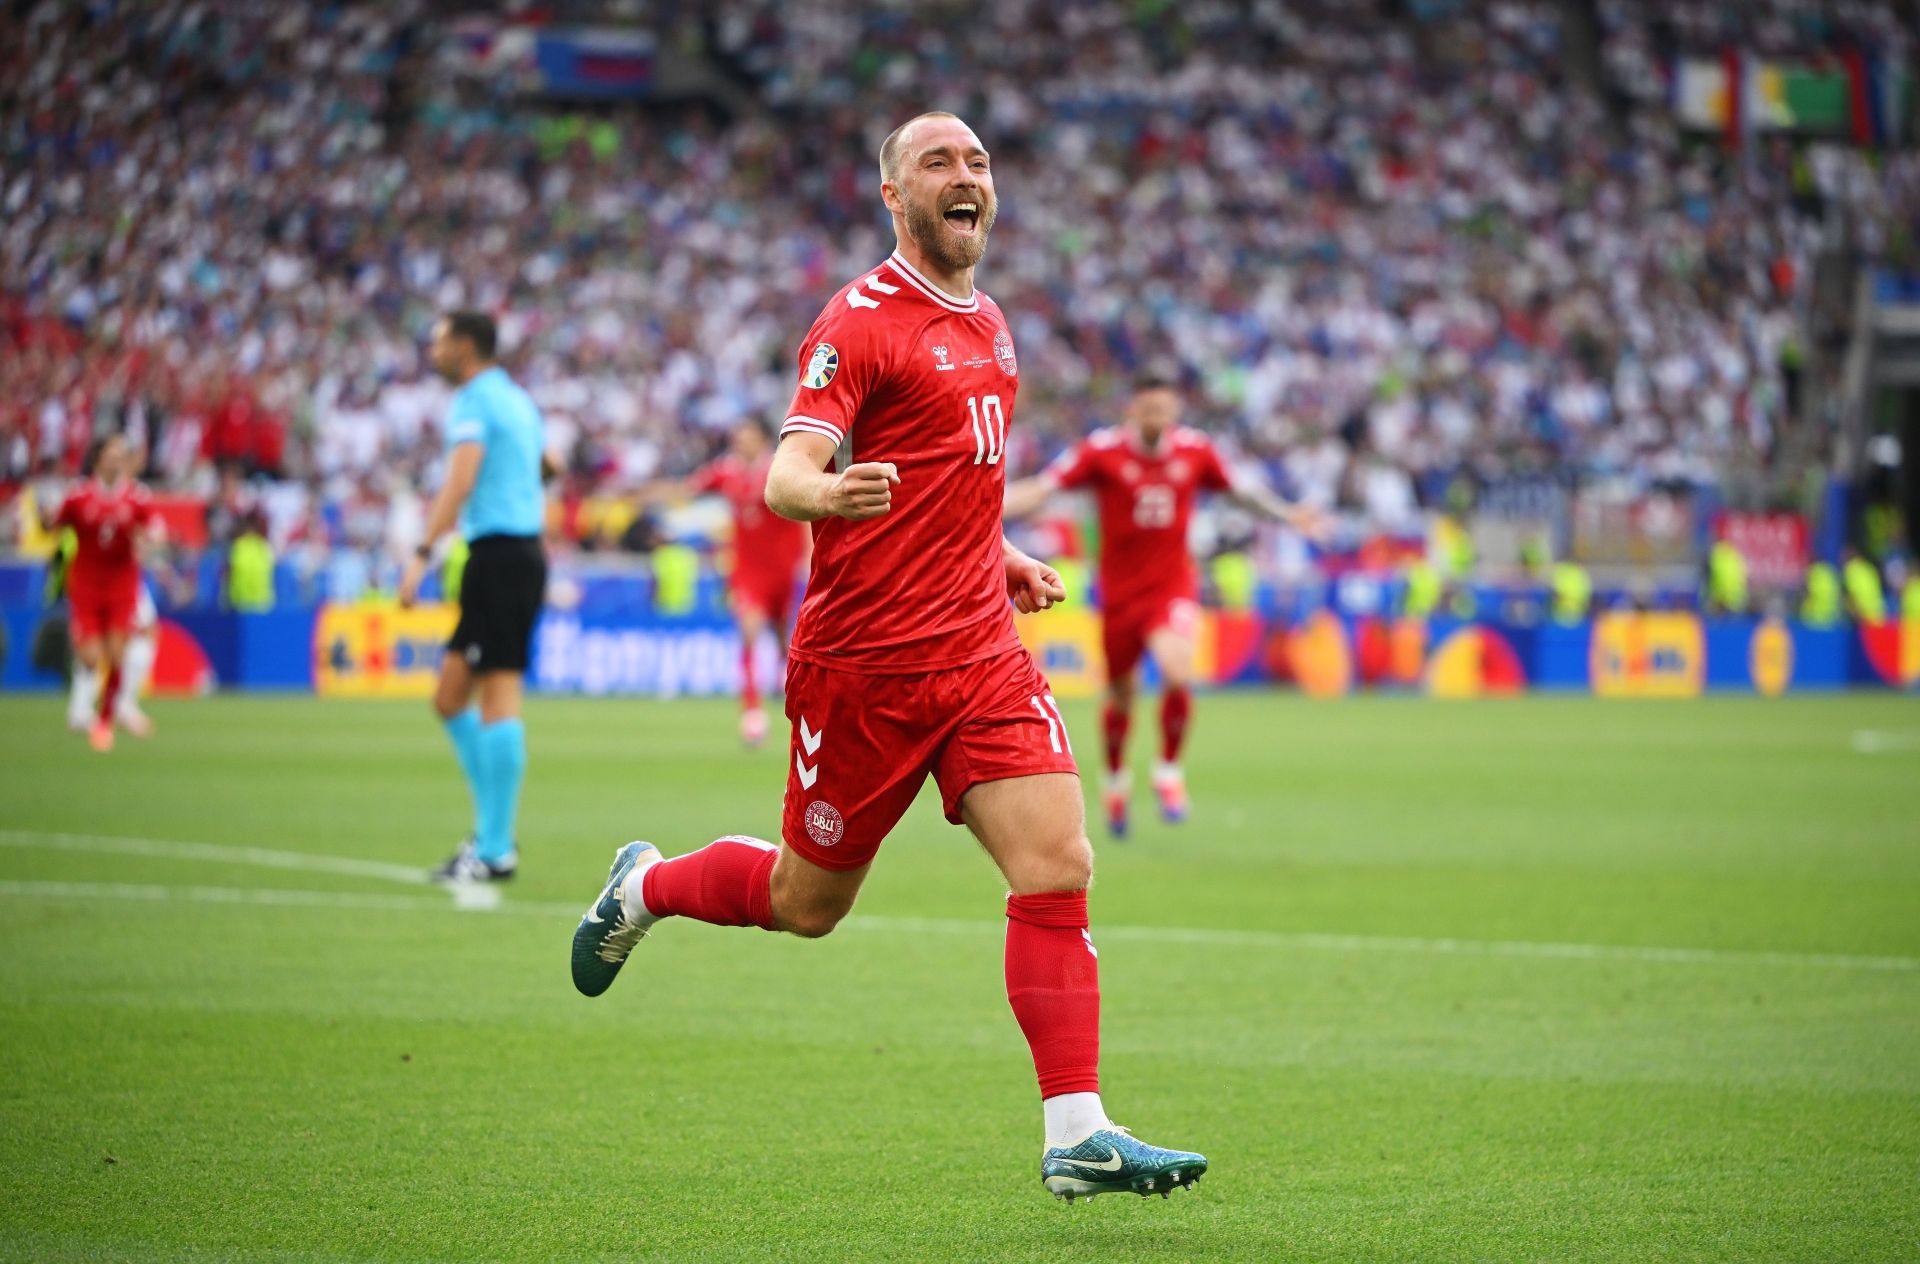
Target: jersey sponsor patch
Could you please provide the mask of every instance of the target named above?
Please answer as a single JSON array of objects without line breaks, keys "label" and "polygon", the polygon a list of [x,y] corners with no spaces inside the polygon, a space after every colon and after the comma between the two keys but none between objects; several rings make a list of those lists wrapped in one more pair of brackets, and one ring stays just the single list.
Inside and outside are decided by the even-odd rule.
[{"label": "jersey sponsor patch", "polygon": [[838,350],[830,343],[822,342],[815,347],[805,372],[802,377],[802,384],[809,388],[818,389],[826,387],[832,380],[837,372],[840,360]]},{"label": "jersey sponsor patch", "polygon": [[839,843],[844,836],[845,826],[841,813],[832,805],[823,800],[816,800],[808,804],[804,814],[804,824],[810,838],[821,847],[830,847]]},{"label": "jersey sponsor patch", "polygon": [[1008,376],[1015,376],[1017,372],[1017,363],[1013,343],[1009,333],[1004,328],[995,334],[993,348],[995,358],[1001,370]]}]

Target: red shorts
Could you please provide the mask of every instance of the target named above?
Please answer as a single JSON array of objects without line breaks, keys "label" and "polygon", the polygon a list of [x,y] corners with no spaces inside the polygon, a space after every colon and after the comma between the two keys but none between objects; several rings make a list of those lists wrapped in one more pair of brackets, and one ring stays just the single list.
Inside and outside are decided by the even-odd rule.
[{"label": "red shorts", "polygon": [[729,584],[731,598],[736,612],[752,609],[759,611],[772,624],[783,625],[788,622],[794,590],[793,574],[789,571],[781,575],[746,573],[736,571]]},{"label": "red shorts", "polygon": [[140,593],[138,575],[134,574],[124,581],[98,581],[87,584],[69,584],[70,639],[76,643],[95,640],[111,634],[128,635],[134,628]]},{"label": "red shorts", "polygon": [[1078,773],[1065,725],[1045,678],[1023,647],[972,665],[912,675],[862,675],[795,661],[789,666],[784,708],[793,727],[783,821],[783,840],[810,862],[830,870],[851,870],[870,862],[931,773],[939,787],[948,821],[960,824],[960,801],[969,789],[981,783],[1046,773]]},{"label": "red shorts", "polygon": [[1200,610],[1197,602],[1188,596],[1176,596],[1112,611],[1103,618],[1102,635],[1108,682],[1129,678],[1140,662],[1151,636],[1164,628],[1190,639],[1198,632]]}]

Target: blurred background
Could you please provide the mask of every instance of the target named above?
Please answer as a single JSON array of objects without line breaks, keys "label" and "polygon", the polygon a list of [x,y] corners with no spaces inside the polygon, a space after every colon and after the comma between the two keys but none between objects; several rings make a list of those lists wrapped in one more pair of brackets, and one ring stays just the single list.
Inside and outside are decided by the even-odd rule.
[{"label": "blurred background", "polygon": [[[423,690],[438,630],[412,636],[381,612],[439,476],[446,395],[423,352],[436,313],[472,305],[501,315],[506,363],[542,403],[560,462],[550,525],[558,566],[535,682],[562,691],[714,692],[732,685],[724,606],[725,507],[647,495],[720,451],[741,419],[778,419],[790,393],[796,342],[833,289],[890,249],[873,154],[893,124],[927,107],[961,112],[993,151],[1003,211],[980,279],[1011,319],[1025,372],[1010,462],[1021,475],[1114,414],[1130,375],[1147,361],[1177,364],[1198,423],[1277,489],[1338,516],[1324,549],[1215,504],[1195,526],[1213,614],[1202,664],[1215,681],[1285,679],[1330,692],[1377,683],[1475,691],[1531,684],[1646,690],[1913,682],[1920,603],[1908,525],[1920,507],[1920,158],[1913,149],[1915,11],[1892,0],[1604,0],[867,4],[821,2],[258,5],[252,3],[0,4],[0,579],[9,687],[56,683],[29,662],[50,538],[39,523],[95,438],[124,432],[141,447],[173,541],[155,593],[171,631],[156,684]],[[1085,590],[1092,524],[1068,501],[1022,536]],[[1092,633],[1068,620],[1046,636],[1050,673],[1097,667]],[[273,578],[232,598],[233,547],[265,540]],[[1472,654],[1435,675],[1453,628],[1473,630]]]}]

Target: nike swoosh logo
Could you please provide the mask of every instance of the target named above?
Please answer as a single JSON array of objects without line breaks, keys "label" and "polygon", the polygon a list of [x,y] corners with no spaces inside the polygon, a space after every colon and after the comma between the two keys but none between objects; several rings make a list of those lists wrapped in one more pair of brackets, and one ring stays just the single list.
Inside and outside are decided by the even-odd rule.
[{"label": "nike swoosh logo", "polygon": [[587,911],[585,918],[586,921],[593,924],[603,924],[605,919],[599,916],[597,912],[598,903],[596,900],[596,904]]},{"label": "nike swoosh logo", "polygon": [[1056,1160],[1094,1170],[1111,1171],[1118,1171],[1123,1163],[1122,1156],[1115,1150],[1111,1150],[1107,1160],[1099,1163],[1084,1159],[1062,1159]]}]

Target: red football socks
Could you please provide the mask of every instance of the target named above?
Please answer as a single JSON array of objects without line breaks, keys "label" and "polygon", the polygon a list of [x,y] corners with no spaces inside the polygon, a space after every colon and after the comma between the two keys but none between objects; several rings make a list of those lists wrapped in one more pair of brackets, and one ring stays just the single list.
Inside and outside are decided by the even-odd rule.
[{"label": "red football socks", "polygon": [[121,668],[116,665],[110,668],[99,696],[97,716],[100,721],[109,722],[113,719],[122,680]]},{"label": "red football socks", "polygon": [[756,679],[754,661],[754,645],[743,639],[741,651],[741,700],[743,709],[754,709],[760,705],[761,697]]},{"label": "red football socks", "polygon": [[641,896],[647,910],[657,917],[682,916],[721,926],[756,926],[773,931],[770,876],[779,851],[761,840],[731,835],[694,852],[652,865],[643,875]]},{"label": "red football socks", "polygon": [[1087,895],[1084,890],[1007,897],[1008,926],[1005,953],[1005,976],[1010,1005],[1031,1049],[1043,1100],[1064,1093],[1098,1092],[1099,1004],[1097,958],[1088,930]]},{"label": "red football socks", "polygon": [[1130,722],[1130,708],[1117,708],[1108,703],[1103,709],[1103,728],[1107,768],[1110,773],[1117,773],[1123,768],[1125,761],[1125,750]]},{"label": "red football socks", "polygon": [[1178,761],[1191,713],[1192,697],[1190,689],[1183,687],[1170,687],[1164,691],[1161,704],[1160,717],[1162,736],[1162,759],[1169,764]]}]

